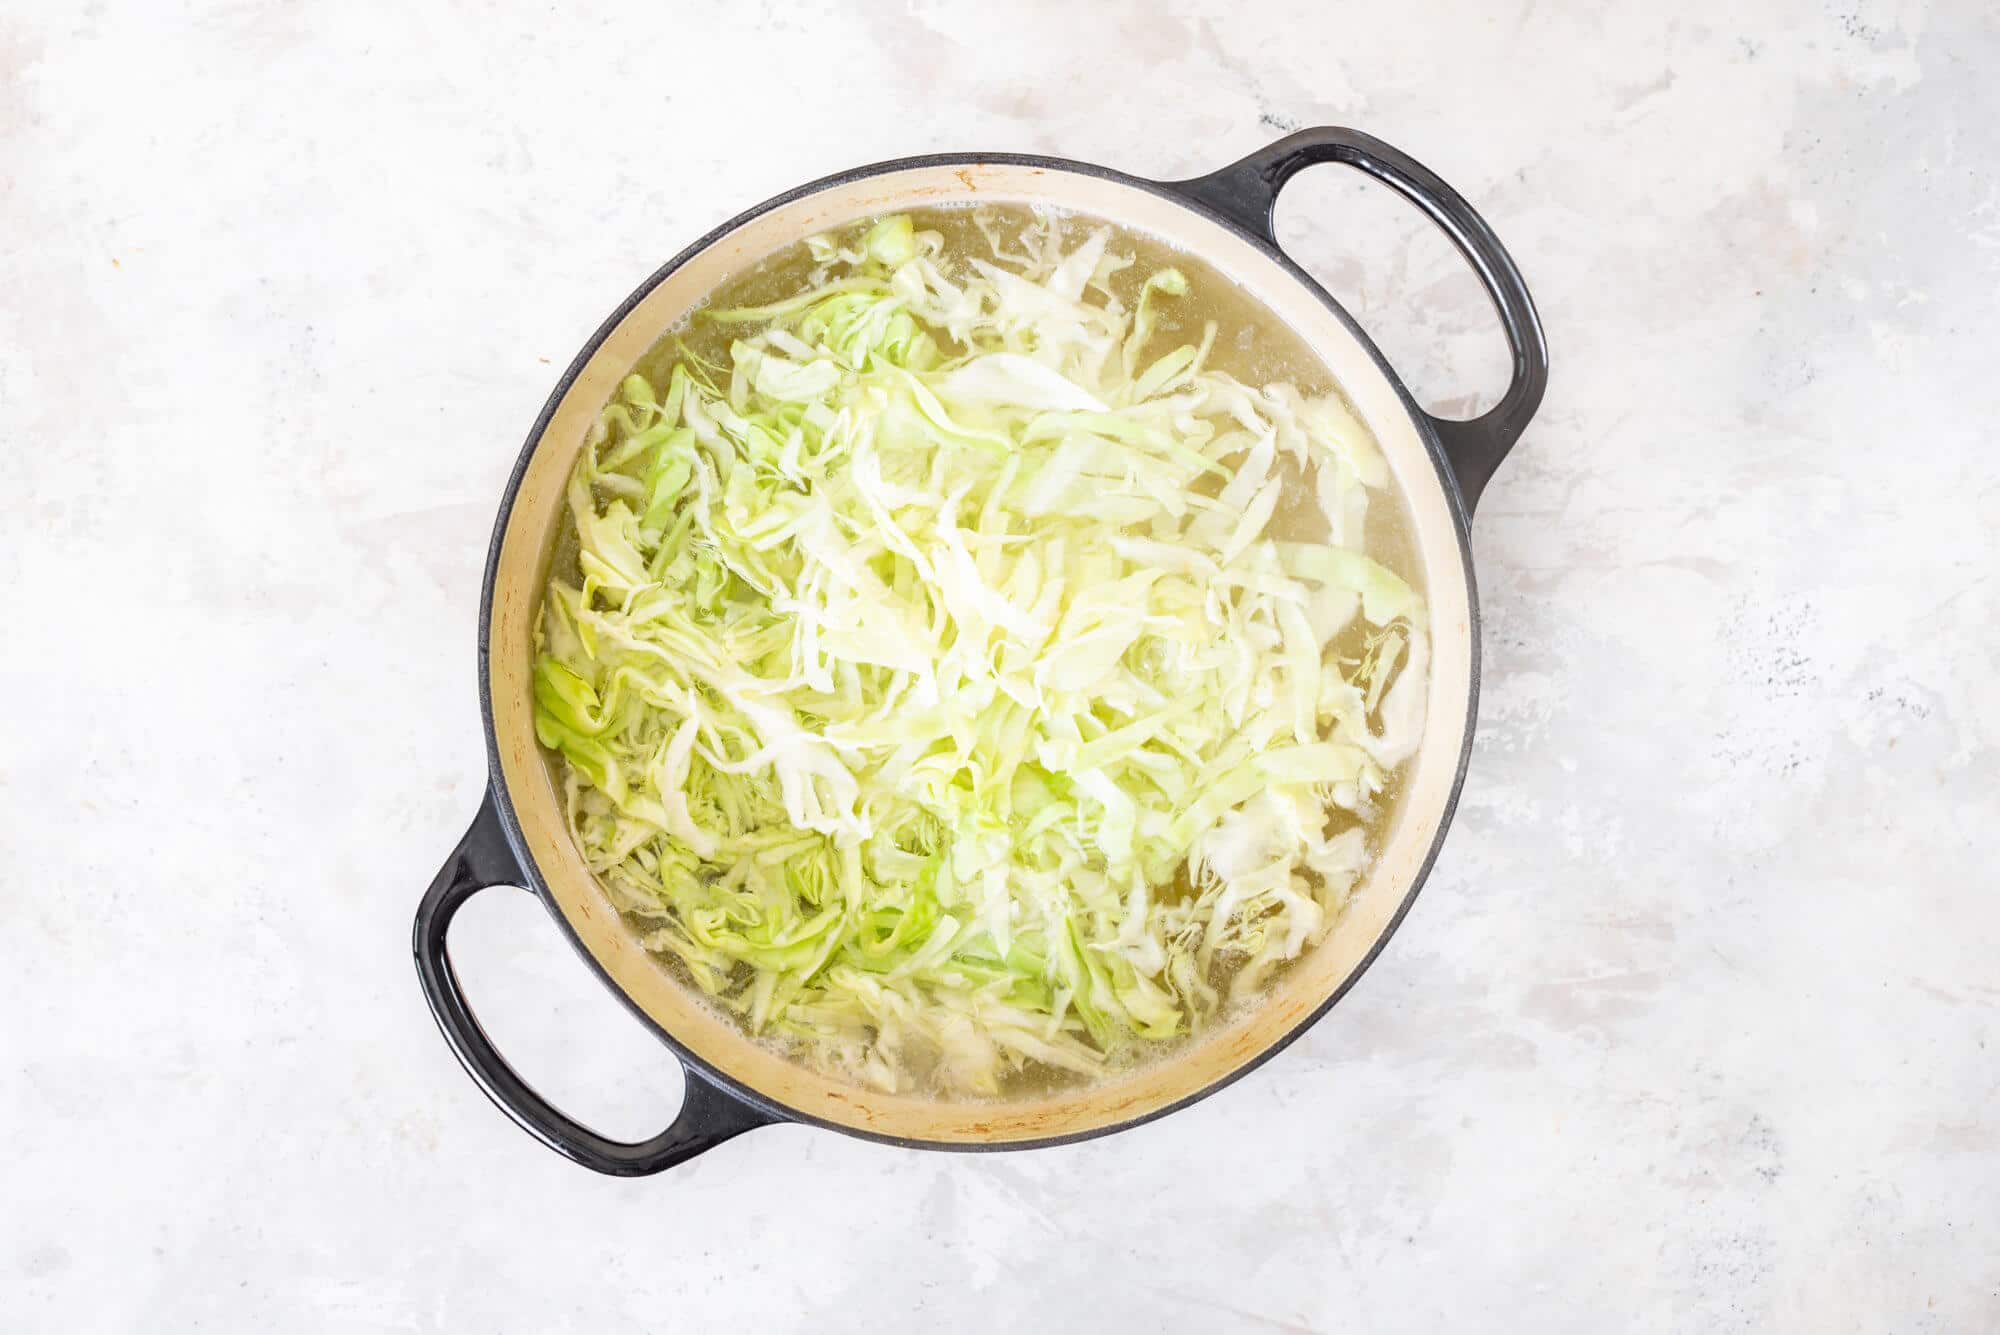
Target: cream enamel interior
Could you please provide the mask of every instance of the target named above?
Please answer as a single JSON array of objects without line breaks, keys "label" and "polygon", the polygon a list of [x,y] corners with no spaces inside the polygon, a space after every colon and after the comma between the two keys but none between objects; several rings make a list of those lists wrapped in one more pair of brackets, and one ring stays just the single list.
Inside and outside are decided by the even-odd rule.
[{"label": "cream enamel interior", "polygon": [[[1282,1039],[1358,970],[1390,926],[1434,844],[1453,792],[1471,701],[1470,594],[1449,498],[1402,400],[1368,353],[1317,296],[1256,247],[1218,224],[1147,190],[1075,171],[1011,164],[968,164],[900,170],[830,187],[759,215],[693,257],[656,287],[620,322],[570,386],[537,443],[511,506],[495,573],[488,647],[492,713],[505,787],[531,854],[565,919],[611,978],[655,1022],[711,1065],[779,1103],[821,1120],[869,1133],[947,1142],[1002,1142],[1074,1135],[1142,1117],[1205,1089]],[[531,694],[532,630],[562,509],[563,486],[589,426],[617,383],[660,334],[733,273],[806,235],[897,208],[980,201],[1037,203],[1096,215],[1199,255],[1292,326],[1336,376],[1381,443],[1409,506],[1431,607],[1434,642],[1426,731],[1383,855],[1337,928],[1252,1008],[1170,1057],[1115,1079],[1031,1100],[958,1102],[876,1093],[820,1074],[755,1043],[700,1002],[643,949],[612,909],[575,850],[533,732]]]}]

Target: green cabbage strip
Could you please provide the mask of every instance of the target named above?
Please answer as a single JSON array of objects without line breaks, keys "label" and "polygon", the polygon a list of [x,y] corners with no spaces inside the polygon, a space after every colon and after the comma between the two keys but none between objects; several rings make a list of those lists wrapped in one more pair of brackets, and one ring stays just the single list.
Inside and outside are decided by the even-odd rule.
[{"label": "green cabbage strip", "polygon": [[[808,243],[818,265],[807,291],[759,308],[705,313],[734,334],[726,368],[684,358],[664,385],[630,376],[606,408],[569,485],[579,581],[555,580],[543,606],[535,681],[537,734],[561,757],[568,816],[581,850],[619,909],[718,1003],[820,1066],[889,1090],[992,1094],[1029,1063],[1087,1075],[1130,1063],[1151,1044],[1189,1034],[1324,935],[1368,865],[1362,822],[1421,732],[1427,649],[1423,603],[1407,583],[1359,551],[1369,492],[1389,479],[1371,438],[1338,398],[1249,386],[1206,366],[1214,326],[1196,344],[1153,346],[1160,310],[1189,289],[1178,270],[1153,272],[1128,310],[1106,282],[1124,265],[1100,230],[1070,251],[1046,219],[988,260],[947,266],[940,237],[896,216]],[[1333,542],[1279,541],[1267,531],[1287,488],[1308,483]]]}]

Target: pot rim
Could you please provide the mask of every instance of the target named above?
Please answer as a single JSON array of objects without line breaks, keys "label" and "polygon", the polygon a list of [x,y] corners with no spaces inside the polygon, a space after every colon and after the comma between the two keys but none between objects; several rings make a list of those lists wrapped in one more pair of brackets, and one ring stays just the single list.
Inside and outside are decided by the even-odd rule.
[{"label": "pot rim", "polygon": [[[1273,238],[1187,188],[1192,182],[1163,182],[1072,159],[1037,154],[971,152],[921,155],[879,161],[816,178],[743,210],[684,248],[645,278],[594,331],[563,371],[531,428],[502,493],[483,571],[478,628],[478,691],[488,770],[488,793],[505,839],[532,892],[597,979],[671,1051],[690,1082],[699,1079],[776,1122],[796,1123],[897,1147],[979,1153],[1044,1148],[1087,1141],[1135,1128],[1191,1106],[1239,1081],[1291,1046],[1342,1000],[1373,965],[1405,919],[1433,869],[1453,820],[1471,758],[1481,676],[1480,611],[1470,544],[1469,506],[1436,427],[1374,342],[1337,299],[1288,256]],[[525,838],[503,771],[492,700],[490,654],[494,593],[504,539],[526,470],[566,394],[603,344],[641,301],[685,264],[763,214],[818,193],[894,172],[991,164],[1017,166],[1089,176],[1145,192],[1231,231],[1266,255],[1323,304],[1371,359],[1412,421],[1445,494],[1467,599],[1468,701],[1457,760],[1432,839],[1393,912],[1360,960],[1329,994],[1276,1039],[1209,1082],[1156,1108],[1098,1126],[1050,1135],[988,1140],[943,1140],[892,1134],[822,1118],[770,1097],[702,1058],[662,1025],[616,982],[560,909]]]}]

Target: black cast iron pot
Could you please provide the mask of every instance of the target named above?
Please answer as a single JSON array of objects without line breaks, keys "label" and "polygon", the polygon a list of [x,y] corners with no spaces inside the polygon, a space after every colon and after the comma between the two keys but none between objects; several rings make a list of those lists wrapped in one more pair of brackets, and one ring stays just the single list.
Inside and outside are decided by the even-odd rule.
[{"label": "black cast iron pot", "polygon": [[[1279,1052],[1339,999],[1382,948],[1420,889],[1448,825],[1470,754],[1478,684],[1479,626],[1467,527],[1472,505],[1543,399],[1547,350],[1531,297],[1499,240],[1458,193],[1406,154],[1355,130],[1325,128],[1301,131],[1207,177],[1164,184],[1062,159],[1003,154],[918,157],[854,169],[787,192],[727,222],[654,273],[601,327],[568,368],[529,436],[500,507],[481,596],[479,676],[490,782],[477,816],[418,907],[415,956],[425,995],[448,1042],[487,1096],[527,1131],[575,1161],[608,1174],[653,1174],[758,1125],[791,1120],[906,1146],[952,1149],[1024,1148],[1086,1138],[1134,1126],[1211,1094]],[[1431,619],[1432,648],[1424,735],[1377,863],[1334,930],[1253,1006],[1168,1059],[1080,1089],[1000,1101],[948,1101],[869,1091],[811,1070],[755,1043],[702,1004],[640,946],[592,880],[566,831],[555,785],[532,731],[532,631],[562,511],[562,488],[589,427],[619,381],[657,337],[736,271],[811,234],[895,209],[961,202],[1028,202],[1095,216],[1159,238],[1207,265],[1290,325],[1331,370],[1382,448],[1409,507]],[[1296,172],[1321,162],[1350,165],[1389,185],[1425,211],[1471,263],[1494,303],[1512,350],[1512,380],[1497,407],[1470,421],[1439,420],[1422,411],[1351,317],[1278,249],[1271,220],[1279,192]],[[562,1114],[520,1079],[481,1030],[450,963],[446,936],[455,911],[480,888],[520,885],[538,896],[582,957],[673,1052],[686,1070],[686,1103],[668,1130],[639,1144],[612,1141]]]}]

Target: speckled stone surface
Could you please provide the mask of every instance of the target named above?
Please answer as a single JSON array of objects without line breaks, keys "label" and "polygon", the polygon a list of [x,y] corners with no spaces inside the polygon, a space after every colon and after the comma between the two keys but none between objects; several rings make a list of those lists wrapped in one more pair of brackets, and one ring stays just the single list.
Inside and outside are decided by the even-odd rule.
[{"label": "speckled stone surface", "polygon": [[[0,1131],[0,1325],[11,1331],[1436,1331],[1976,1331],[2000,1328],[2000,685],[2000,444],[2000,24],[1984,2],[1709,5],[787,5],[655,4],[623,18],[543,5],[27,4],[0,29]],[[502,1120],[455,1065],[421,1005],[406,950],[413,903],[474,809],[483,779],[472,653],[480,565],[503,478],[561,364],[642,275],[726,215],[807,178],[880,157],[966,147],[1055,152],[1161,177],[1190,176],[1305,123],[1352,123],[1406,147],[1468,193],[1511,246],[1542,305],[1556,364],[1546,408],[1485,497],[1474,535],[1487,614],[1483,717],[1457,826],[1426,892],[1376,969],[1303,1043],[1221,1096],[1140,1131],[1073,1148],[999,1157],[929,1156],[787,1127],[753,1133],[662,1179],[611,1182],[564,1164]],[[1348,301],[1424,399],[1457,411],[1491,399],[1505,368],[1481,295],[1444,243],[1380,193],[1329,167],[1300,179],[1282,207],[1286,243]],[[520,1066],[570,1107],[621,1135],[656,1130],[678,1099],[672,1062],[586,975],[530,900],[496,890],[467,910],[457,941],[469,989]]]}]

